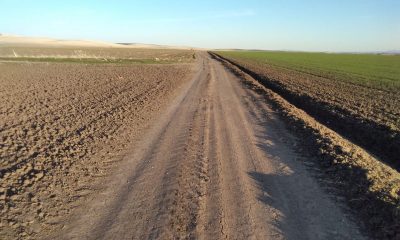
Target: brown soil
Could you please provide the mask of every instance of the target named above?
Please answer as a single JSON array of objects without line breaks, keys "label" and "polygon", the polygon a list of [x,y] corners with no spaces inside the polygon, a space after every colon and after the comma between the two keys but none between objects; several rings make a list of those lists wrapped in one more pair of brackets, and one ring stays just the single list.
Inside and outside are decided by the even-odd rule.
[{"label": "brown soil", "polygon": [[0,63],[0,109],[0,146],[0,182],[1,238],[31,237],[49,230],[60,222],[60,217],[68,214],[79,199],[94,191],[93,184],[109,173],[109,168],[113,167],[115,162],[121,160],[128,145],[144,131],[155,116],[164,109],[186,82],[191,74],[191,65],[131,65],[127,66],[42,63]]},{"label": "brown soil", "polygon": [[292,104],[302,109],[319,121],[333,129],[348,138],[364,147],[384,161],[398,170],[400,169],[400,122],[400,94],[395,91],[385,91],[371,88],[347,82],[336,81],[302,72],[281,68],[263,63],[252,62],[241,59],[226,59],[240,67],[244,71],[272,90],[280,94]]}]

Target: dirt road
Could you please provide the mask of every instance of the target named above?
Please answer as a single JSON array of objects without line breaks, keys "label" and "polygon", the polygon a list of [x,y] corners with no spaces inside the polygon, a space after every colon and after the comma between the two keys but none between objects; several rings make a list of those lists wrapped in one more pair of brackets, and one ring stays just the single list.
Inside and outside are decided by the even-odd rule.
[{"label": "dirt road", "polygon": [[92,198],[87,205],[77,209],[69,221],[60,232],[51,236],[63,239],[178,239],[182,238],[211,239],[363,239],[356,225],[325,190],[322,190],[301,161],[302,156],[295,151],[296,139],[287,130],[274,112],[260,95],[243,86],[238,78],[205,53],[200,53],[198,57],[199,68],[193,79],[185,88],[160,120],[141,142],[135,144],[133,153],[124,160],[120,167],[107,182],[105,190]]}]

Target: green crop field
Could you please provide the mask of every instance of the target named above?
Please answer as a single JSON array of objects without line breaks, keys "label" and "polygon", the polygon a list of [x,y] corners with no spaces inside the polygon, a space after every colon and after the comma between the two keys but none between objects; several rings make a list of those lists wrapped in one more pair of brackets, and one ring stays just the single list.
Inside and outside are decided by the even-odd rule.
[{"label": "green crop field", "polygon": [[396,91],[400,89],[400,55],[357,54],[314,53],[292,52],[253,51],[221,51],[217,54],[234,59],[239,59],[257,62],[276,67],[298,71],[319,76],[342,81],[347,81],[375,88],[386,90],[394,90]]}]

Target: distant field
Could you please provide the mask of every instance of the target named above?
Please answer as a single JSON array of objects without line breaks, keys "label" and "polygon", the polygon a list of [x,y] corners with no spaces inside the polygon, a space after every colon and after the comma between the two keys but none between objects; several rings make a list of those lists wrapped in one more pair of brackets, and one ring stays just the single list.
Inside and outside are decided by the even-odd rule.
[{"label": "distant field", "polygon": [[135,59],[113,58],[69,58],[47,57],[0,57],[0,61],[11,62],[31,62],[64,63],[72,63],[95,64],[162,64],[175,63],[179,62],[175,59],[171,59],[167,60],[157,58],[145,59]]},{"label": "distant field", "polygon": [[226,51],[224,52],[217,52],[228,57],[245,59],[261,63],[266,63],[278,67],[290,69],[332,79],[351,82],[364,85],[375,88],[387,90],[394,90],[400,88],[400,55],[355,54],[339,54],[317,53],[289,52],[250,51]]},{"label": "distant field", "polygon": [[124,48],[98,47],[61,47],[57,48],[53,47],[20,47],[0,46],[0,61],[21,61],[44,62],[58,62],[81,63],[162,63],[172,63],[189,62],[193,61],[193,51],[187,50],[165,49]]}]

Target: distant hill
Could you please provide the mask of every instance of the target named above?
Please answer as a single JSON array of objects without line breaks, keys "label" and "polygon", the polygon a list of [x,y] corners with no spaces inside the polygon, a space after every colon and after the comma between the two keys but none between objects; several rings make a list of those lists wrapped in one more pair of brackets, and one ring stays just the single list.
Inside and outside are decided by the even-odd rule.
[{"label": "distant hill", "polygon": [[191,49],[190,47],[172,46],[157,45],[153,44],[129,43],[112,43],[100,41],[84,40],[64,40],[48,38],[40,37],[30,37],[14,35],[4,34],[0,34],[0,46],[7,46],[16,47],[20,46],[35,47],[94,47],[117,48],[139,48],[170,49]]}]

